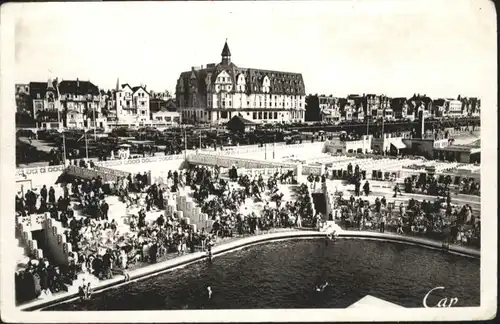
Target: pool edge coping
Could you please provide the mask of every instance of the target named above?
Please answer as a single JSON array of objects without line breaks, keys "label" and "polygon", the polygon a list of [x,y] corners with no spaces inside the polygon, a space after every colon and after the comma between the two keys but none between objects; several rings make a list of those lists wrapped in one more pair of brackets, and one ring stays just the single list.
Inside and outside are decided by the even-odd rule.
[{"label": "pool edge coping", "polygon": [[[100,281],[98,285],[92,288],[96,293],[134,281],[142,280],[192,264],[207,258],[206,252],[197,252],[142,267],[128,272],[129,276],[128,281],[122,276]],[[457,246],[450,245],[448,248],[444,248],[442,243],[425,238],[420,237],[404,236],[388,233],[344,230],[338,233],[338,238],[355,239],[367,239],[378,240],[386,242],[399,243],[420,246],[426,248],[445,251],[449,253],[476,258],[480,258],[480,250]],[[258,235],[243,238],[216,246],[212,250],[213,257],[215,257],[247,247],[264,243],[280,240],[316,238],[325,237],[325,233],[316,231],[306,230],[298,230]],[[67,302],[78,297],[78,292],[65,292],[52,299],[38,299],[16,307],[17,311],[34,311],[53,306],[60,303]]]}]

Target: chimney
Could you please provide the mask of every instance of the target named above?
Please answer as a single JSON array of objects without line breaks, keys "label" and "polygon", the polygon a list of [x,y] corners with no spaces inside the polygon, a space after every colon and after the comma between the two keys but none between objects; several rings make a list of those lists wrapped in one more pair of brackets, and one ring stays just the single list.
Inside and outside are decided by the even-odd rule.
[{"label": "chimney", "polygon": [[77,87],[79,87],[79,79],[78,78],[76,79],[77,83]]}]

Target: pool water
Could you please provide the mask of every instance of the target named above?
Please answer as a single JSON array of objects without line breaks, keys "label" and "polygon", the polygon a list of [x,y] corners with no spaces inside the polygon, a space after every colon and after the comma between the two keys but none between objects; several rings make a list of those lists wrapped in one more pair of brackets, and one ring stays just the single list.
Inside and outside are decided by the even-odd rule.
[{"label": "pool water", "polygon": [[[441,298],[458,298],[457,306],[480,306],[480,260],[410,245],[388,242],[353,239],[342,239],[326,244],[325,239],[298,239],[287,241],[273,242],[249,247],[214,258],[212,262],[202,261],[183,268],[102,292],[93,296],[92,300],[84,304],[79,301],[56,305],[46,310],[163,310],[188,309],[324,308],[346,308],[368,294],[405,307],[423,307],[423,300],[428,291],[436,287],[445,287],[434,291],[427,300],[428,306],[435,306]],[[314,287],[327,281],[330,285],[322,292],[316,292]],[[211,286],[213,292],[211,300],[207,296],[207,286]]]}]

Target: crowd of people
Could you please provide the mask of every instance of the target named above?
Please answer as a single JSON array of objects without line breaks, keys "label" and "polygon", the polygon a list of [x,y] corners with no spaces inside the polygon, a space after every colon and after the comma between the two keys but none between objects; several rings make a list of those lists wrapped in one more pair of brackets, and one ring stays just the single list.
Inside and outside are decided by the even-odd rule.
[{"label": "crowd of people", "polygon": [[[150,184],[147,173],[119,177],[114,183],[106,183],[99,177],[88,180],[74,178],[62,185],[62,194],[56,199],[55,188],[43,186],[39,193],[35,189],[16,195],[16,214],[29,215],[46,212],[61,222],[67,242],[71,243],[73,253],[68,266],[53,267],[47,259],[30,261],[26,269],[15,274],[19,301],[24,301],[63,290],[81,273],[91,274],[100,279],[110,278],[117,273],[126,275],[129,269],[145,263],[154,263],[168,255],[178,255],[198,251],[206,251],[210,254],[211,248],[219,238],[255,234],[275,228],[320,228],[322,216],[314,211],[310,190],[332,178],[346,179],[355,184],[355,195],[348,199],[338,196],[330,220],[339,219],[346,228],[393,230],[401,234],[423,235],[442,239],[447,238],[449,242],[478,245],[480,236],[480,219],[474,217],[470,205],[458,207],[452,205],[450,198],[431,201],[419,201],[411,199],[406,203],[401,202],[398,207],[383,197],[371,204],[361,196],[361,180],[366,178],[366,172],[355,165],[349,164],[346,171],[329,170],[323,175],[308,175],[306,184],[299,184],[294,201],[285,201],[279,185],[297,183],[296,175],[288,170],[277,172],[265,179],[262,175],[239,174],[235,166],[230,169],[227,177],[219,167],[192,166],[183,171],[169,171],[163,182]],[[194,228],[175,212],[165,213],[166,202],[180,191],[192,195],[193,199],[212,222],[211,228]],[[120,215],[121,219],[110,217],[108,199],[115,195],[134,215]],[[80,287],[82,298],[91,294],[91,287]],[[365,197],[370,194],[370,184],[366,180],[362,188]],[[431,186],[433,181],[417,180],[419,186]],[[248,199],[263,208],[249,208]]]},{"label": "crowd of people", "polygon": [[437,175],[422,173],[418,176],[408,177],[404,179],[404,191],[407,193],[418,193],[433,196],[448,196],[452,185],[457,185],[459,193],[474,195],[480,195],[480,184],[476,182],[473,178],[459,177],[455,177],[455,182],[450,175]]},{"label": "crowd of people", "polygon": [[460,206],[453,206],[450,199],[420,200],[410,199],[406,202],[402,202],[398,205],[394,202],[390,202],[384,197],[375,199],[374,204],[361,197],[352,196],[345,200],[340,194],[336,200],[332,218],[340,219],[343,226],[347,228],[355,228],[361,230],[379,230],[383,232],[388,229],[399,234],[421,235],[430,238],[450,243],[461,244],[479,247],[480,241],[480,218],[473,215],[471,206],[467,204]]},{"label": "crowd of people", "polygon": [[16,296],[17,303],[32,300],[41,296],[49,296],[55,293],[66,290],[66,284],[71,284],[71,278],[62,274],[59,267],[51,264],[46,257],[42,259],[30,259],[23,271],[19,271],[15,273]]},{"label": "crowd of people", "polygon": [[[170,253],[183,254],[189,252],[210,250],[217,239],[235,235],[254,234],[273,228],[316,226],[321,215],[313,215],[313,209],[307,186],[300,186],[297,200],[284,202],[278,184],[296,183],[295,175],[288,170],[281,173],[277,172],[264,181],[263,175],[252,177],[246,174],[237,175],[236,167],[231,170],[232,179],[222,178],[220,169],[196,166],[183,171],[169,171],[162,184],[148,184],[147,173],[118,178],[114,183],[106,183],[99,177],[88,180],[74,178],[61,185],[62,193],[56,200],[55,189],[43,187],[38,194],[35,190],[28,190],[26,195],[16,195],[16,212],[20,215],[36,214],[48,211],[51,217],[61,222],[67,242],[71,243],[73,254],[69,259],[69,265],[58,268],[59,280],[48,279],[53,285],[40,284],[40,290],[35,282],[39,276],[45,278],[45,272],[39,273],[43,266],[29,267],[17,273],[16,278],[35,277],[25,286],[36,287],[30,290],[38,293],[23,293],[23,301],[46,294],[66,289],[62,282],[69,284],[81,273],[91,274],[100,279],[111,278],[115,273],[126,274],[129,267],[141,263],[153,263]],[[194,229],[175,213],[170,214],[162,212],[154,219],[148,219],[147,213],[165,210],[165,201],[181,190],[192,192],[193,198],[213,222],[211,230],[203,228]],[[106,199],[114,195],[130,209],[135,209],[139,211],[123,222],[108,215],[110,207]],[[244,207],[246,198],[263,204],[263,210],[248,211]],[[89,287],[81,287],[83,297]]]},{"label": "crowd of people", "polygon": [[[278,183],[296,183],[295,176],[289,177],[289,171],[275,173],[265,180],[262,175],[251,177],[247,174],[239,175],[234,167],[229,171],[230,181],[220,178],[220,173],[216,168],[213,172],[204,167],[196,167],[191,170],[196,176],[190,176],[187,183],[193,191],[193,196],[203,212],[208,214],[215,221],[213,225],[213,233],[218,237],[232,236],[236,233],[240,235],[245,234],[253,234],[273,228],[302,227],[304,223],[313,223],[312,202],[307,194],[307,186],[298,188],[299,200],[282,202],[284,194],[279,190]],[[246,199],[253,199],[253,203],[265,202],[263,207],[262,214],[258,215],[255,210],[250,211],[244,206]],[[263,197],[269,196],[268,201]]]}]

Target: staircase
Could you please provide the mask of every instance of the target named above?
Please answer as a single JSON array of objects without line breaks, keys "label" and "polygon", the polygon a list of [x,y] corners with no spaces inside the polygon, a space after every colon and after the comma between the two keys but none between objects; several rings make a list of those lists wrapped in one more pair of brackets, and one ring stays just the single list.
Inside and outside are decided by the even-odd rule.
[{"label": "staircase", "polygon": [[17,244],[14,248],[13,246],[12,252],[15,257],[16,267],[17,269],[21,269],[25,268],[30,259],[30,255],[26,252],[26,248],[21,241],[17,238],[16,239]]},{"label": "staircase", "polygon": [[53,263],[53,254],[46,241],[44,229],[40,230],[36,230],[31,232],[32,234],[33,240],[36,240],[39,250],[40,248],[43,252],[43,256],[47,258],[49,262]]}]

